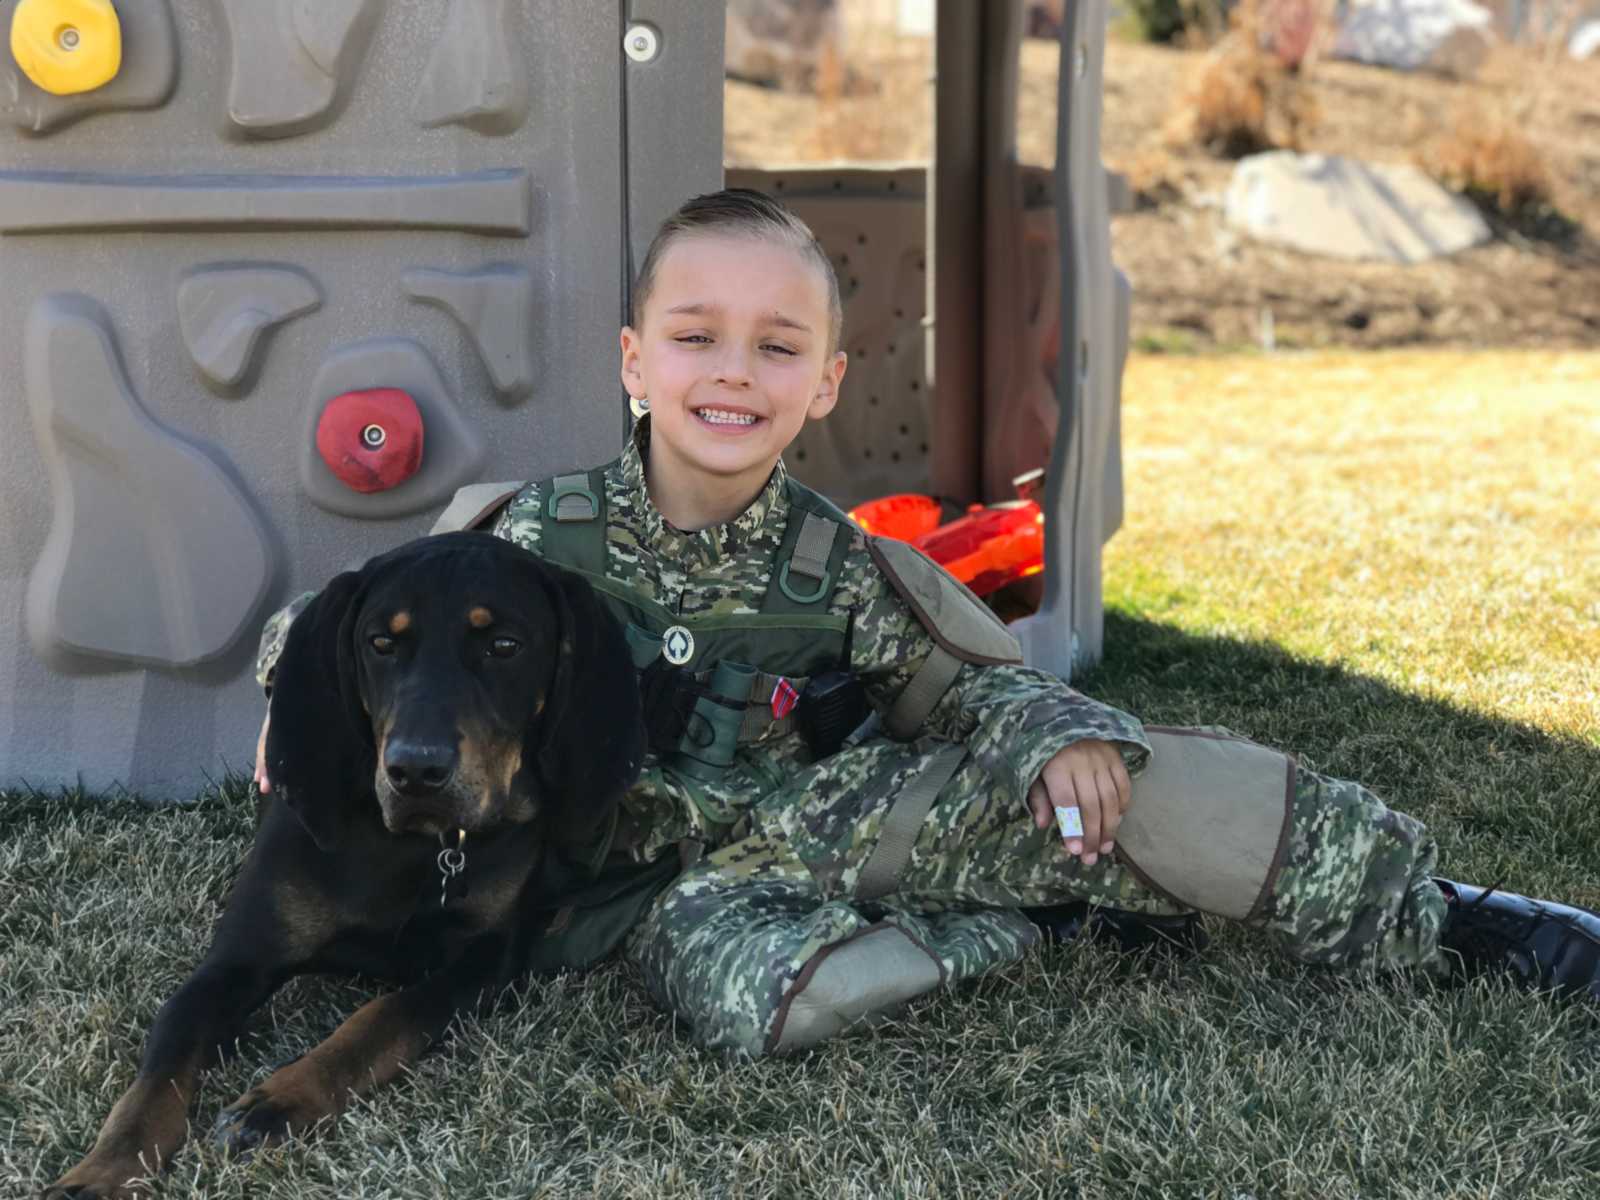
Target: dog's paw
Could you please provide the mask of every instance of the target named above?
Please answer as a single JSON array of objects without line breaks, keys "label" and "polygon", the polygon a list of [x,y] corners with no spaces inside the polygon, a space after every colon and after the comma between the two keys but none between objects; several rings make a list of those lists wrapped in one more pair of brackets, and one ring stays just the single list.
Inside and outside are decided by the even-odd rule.
[{"label": "dog's paw", "polygon": [[247,1155],[257,1149],[283,1142],[307,1130],[327,1113],[320,1111],[309,1111],[305,1105],[290,1098],[272,1095],[264,1085],[247,1092],[219,1113],[212,1128],[212,1141],[221,1148],[235,1155]]}]

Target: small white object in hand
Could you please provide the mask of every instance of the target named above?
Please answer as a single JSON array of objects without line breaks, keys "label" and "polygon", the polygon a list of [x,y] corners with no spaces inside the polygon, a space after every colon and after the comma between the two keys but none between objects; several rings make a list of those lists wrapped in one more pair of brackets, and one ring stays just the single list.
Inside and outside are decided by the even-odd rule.
[{"label": "small white object in hand", "polygon": [[1084,833],[1080,808],[1076,806],[1065,807],[1057,805],[1054,809],[1057,825],[1063,838],[1082,837]]}]

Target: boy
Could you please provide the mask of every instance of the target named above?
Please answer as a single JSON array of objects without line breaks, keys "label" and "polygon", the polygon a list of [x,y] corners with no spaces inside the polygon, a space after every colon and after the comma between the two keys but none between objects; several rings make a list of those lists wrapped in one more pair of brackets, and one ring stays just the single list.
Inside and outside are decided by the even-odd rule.
[{"label": "boy", "polygon": [[[635,324],[621,331],[621,378],[640,419],[624,455],[605,468],[534,483],[458,514],[588,577],[630,633],[654,749],[628,798],[612,858],[638,864],[634,882],[558,921],[542,960],[552,966],[592,963],[625,937],[653,993],[706,1044],[752,1055],[803,1048],[928,990],[1014,960],[1042,936],[1020,909],[1075,903],[1162,919],[1197,907],[1247,920],[1301,960],[1448,969],[1452,960],[1511,968],[1529,986],[1600,995],[1600,916],[1432,879],[1435,844],[1418,822],[1386,808],[1362,787],[1305,772],[1283,755],[1212,730],[1155,730],[1019,663],[1014,639],[973,599],[902,544],[868,540],[824,500],[790,480],[780,457],[805,422],[828,415],[845,374],[837,283],[826,255],[800,220],[760,193],[732,190],[690,200],[656,235],[635,288]],[[269,621],[258,670],[266,685],[294,607]]]}]

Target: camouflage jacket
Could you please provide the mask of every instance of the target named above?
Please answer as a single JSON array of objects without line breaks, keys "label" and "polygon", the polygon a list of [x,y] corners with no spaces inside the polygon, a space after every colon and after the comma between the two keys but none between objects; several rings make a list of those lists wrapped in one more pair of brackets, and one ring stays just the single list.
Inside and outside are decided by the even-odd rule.
[{"label": "camouflage jacket", "polygon": [[[670,525],[649,500],[643,469],[649,426],[644,420],[620,458],[605,467],[606,575],[684,616],[756,614],[790,514],[781,460],[763,491],[741,515],[724,525],[687,533]],[[1024,666],[963,664],[954,682],[927,719],[921,736],[964,742],[975,761],[1023,807],[1027,790],[1052,755],[1078,740],[1095,738],[1118,743],[1131,771],[1143,765],[1149,748],[1138,720],[1076,692],[1052,674]],[[794,732],[741,747],[731,768],[714,782],[687,777],[652,756],[624,803],[642,834],[632,853],[640,861],[651,861],[673,845],[697,842],[711,848],[724,843],[743,811],[811,761],[803,736]],[[865,535],[857,531],[843,561],[829,613],[852,618],[851,666],[863,681],[874,709],[888,709],[934,646],[933,639],[882,574],[868,552]],[[542,504],[537,484],[526,485],[501,511],[492,531],[537,554],[541,549]],[[257,662],[257,679],[267,688],[289,624],[311,597],[303,596],[268,620]]]}]

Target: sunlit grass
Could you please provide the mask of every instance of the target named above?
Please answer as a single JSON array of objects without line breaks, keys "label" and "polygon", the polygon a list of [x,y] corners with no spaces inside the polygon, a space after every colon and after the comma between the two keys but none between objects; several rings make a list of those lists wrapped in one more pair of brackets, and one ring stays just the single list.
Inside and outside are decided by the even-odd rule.
[{"label": "sunlit grass", "polygon": [[1128,518],[1107,551],[1107,604],[1192,631],[1267,641],[1313,660],[1337,663],[1412,692],[1600,742],[1600,354],[1390,352],[1250,358],[1134,357],[1125,378],[1123,423]]}]

